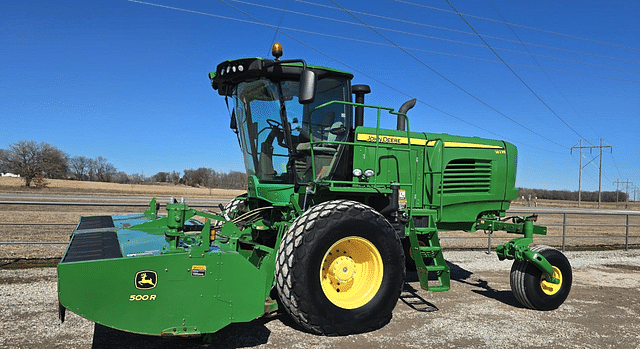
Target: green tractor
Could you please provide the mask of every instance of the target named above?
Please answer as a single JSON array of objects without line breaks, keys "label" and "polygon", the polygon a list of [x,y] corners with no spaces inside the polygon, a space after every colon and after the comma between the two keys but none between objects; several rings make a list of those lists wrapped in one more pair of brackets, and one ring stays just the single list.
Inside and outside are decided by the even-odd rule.
[{"label": "green tractor", "polygon": [[[151,335],[198,335],[216,332],[230,323],[245,322],[282,308],[303,328],[315,334],[344,335],[375,330],[389,322],[405,281],[406,266],[416,270],[422,289],[437,292],[450,289],[450,272],[439,241],[439,231],[502,231],[522,235],[495,249],[499,259],[515,260],[511,270],[511,289],[523,307],[542,310],[555,309],[565,301],[572,285],[571,265],[561,252],[546,246],[531,247],[534,234],[546,234],[546,228],[534,225],[535,216],[505,218],[505,213],[518,192],[515,186],[517,154],[515,145],[503,141],[409,131],[407,113],[416,100],[405,103],[397,110],[364,104],[364,95],[371,91],[367,85],[351,85],[352,73],[307,64],[302,60],[280,60],[281,48],[278,43],[273,50],[275,59],[251,58],[224,61],[209,76],[212,86],[230,105],[230,127],[237,135],[248,175],[247,193],[228,203],[219,214],[193,209],[183,202],[173,199],[166,205],[167,215],[158,215],[160,206],[154,199],[144,213],[136,215],[82,217],[71,235],[69,246],[58,267],[59,314],[63,322],[66,308],[97,323],[120,330]],[[385,117],[396,123],[396,129],[381,129]],[[364,127],[365,109],[368,121],[376,127]]]}]

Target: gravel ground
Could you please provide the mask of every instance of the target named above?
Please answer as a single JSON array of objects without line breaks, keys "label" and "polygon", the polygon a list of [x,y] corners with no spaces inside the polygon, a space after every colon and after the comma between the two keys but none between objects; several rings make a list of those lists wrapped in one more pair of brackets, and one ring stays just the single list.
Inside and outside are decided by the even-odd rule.
[{"label": "gravel ground", "polygon": [[370,333],[341,337],[323,337],[305,333],[298,328],[282,313],[260,318],[248,323],[231,325],[213,335],[211,345],[198,338],[164,338],[136,335],[113,330],[90,322],[68,311],[65,323],[61,325],[57,317],[56,278],[55,268],[12,270],[0,270],[0,347],[7,348],[179,348],[202,347],[229,348],[408,348],[436,347],[453,348],[534,348],[541,347],[584,348],[640,348],[640,249],[628,251],[566,252],[574,270],[574,283],[568,299],[558,310],[546,312],[534,311],[520,307],[511,293],[509,283],[510,261],[499,262],[495,256],[480,252],[462,252],[444,251],[452,269],[452,289],[443,293],[430,293],[420,289],[415,273],[409,273],[405,287],[390,323],[382,329]]}]

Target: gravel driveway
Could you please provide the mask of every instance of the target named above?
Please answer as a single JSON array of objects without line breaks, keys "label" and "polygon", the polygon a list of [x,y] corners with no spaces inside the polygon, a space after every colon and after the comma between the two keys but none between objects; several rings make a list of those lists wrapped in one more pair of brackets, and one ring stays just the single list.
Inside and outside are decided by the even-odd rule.
[{"label": "gravel driveway", "polygon": [[397,304],[392,321],[382,329],[370,333],[341,337],[322,337],[302,332],[282,313],[260,318],[249,323],[232,325],[212,335],[212,344],[203,343],[201,339],[185,338],[162,338],[137,335],[116,331],[90,322],[68,311],[65,323],[61,325],[57,318],[56,275],[54,268],[14,270],[0,270],[0,347],[15,348],[179,348],[202,347],[229,348],[405,348],[484,348],[488,347],[509,348],[535,347],[590,348],[640,348],[640,249],[631,251],[573,252],[566,253],[573,267],[574,281],[568,300],[557,310],[548,312],[533,311],[520,307],[511,293],[509,283],[510,262],[497,260],[496,254],[488,255],[483,252],[458,252],[444,251],[452,269],[452,286],[450,291],[442,293],[430,293],[420,289],[415,273],[409,273],[404,292]]}]

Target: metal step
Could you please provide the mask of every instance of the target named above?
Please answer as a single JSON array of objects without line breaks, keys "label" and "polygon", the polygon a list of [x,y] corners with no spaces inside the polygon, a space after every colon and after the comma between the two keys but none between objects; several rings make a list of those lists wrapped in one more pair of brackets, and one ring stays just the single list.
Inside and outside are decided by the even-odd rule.
[{"label": "metal step", "polygon": [[[413,258],[416,264],[416,268],[421,288],[429,291],[438,292],[445,291],[450,288],[450,270],[443,256],[439,240],[438,232],[435,227],[429,227],[425,228],[415,228],[409,230],[409,238],[412,251],[420,253],[420,258]],[[429,285],[429,273],[435,273],[438,280],[438,285]],[[425,233],[427,234],[419,234],[428,238],[421,240],[428,244],[428,246],[421,246],[418,237],[419,233]],[[426,265],[424,258],[430,258],[434,265]]]}]

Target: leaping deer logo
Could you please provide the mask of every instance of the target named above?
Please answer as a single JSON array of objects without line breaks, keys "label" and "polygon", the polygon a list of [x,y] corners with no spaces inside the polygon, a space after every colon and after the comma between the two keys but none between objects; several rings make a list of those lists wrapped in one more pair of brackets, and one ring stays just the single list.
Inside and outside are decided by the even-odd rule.
[{"label": "leaping deer logo", "polygon": [[141,271],[136,274],[135,283],[136,288],[141,289],[149,289],[155,287],[157,282],[157,274],[153,271]]}]

